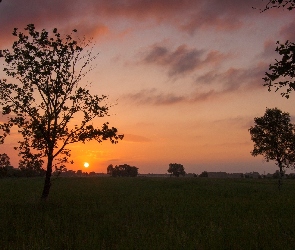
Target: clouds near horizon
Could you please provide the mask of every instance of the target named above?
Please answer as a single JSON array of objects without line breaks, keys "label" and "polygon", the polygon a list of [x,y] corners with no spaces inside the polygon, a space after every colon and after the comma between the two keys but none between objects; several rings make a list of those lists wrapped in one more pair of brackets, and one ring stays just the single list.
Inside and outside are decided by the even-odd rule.
[{"label": "clouds near horizon", "polygon": [[[89,90],[94,94],[109,96],[109,101],[118,105],[110,105],[110,116],[91,121],[100,128],[100,121],[108,121],[126,136],[118,145],[90,143],[73,146],[73,158],[82,163],[87,159],[93,158],[93,165],[98,164],[95,170],[106,169],[106,163],[131,163],[140,168],[140,172],[162,172],[158,165],[165,166],[172,161],[178,162],[190,167],[193,172],[199,172],[195,165],[205,164],[213,166],[217,169],[222,158],[223,166],[231,164],[231,160],[254,163],[250,153],[248,128],[255,116],[262,116],[266,106],[279,108],[292,114],[295,99],[284,100],[278,93],[268,92],[262,79],[269,67],[279,55],[275,51],[277,41],[284,42],[288,39],[295,42],[294,26],[295,26],[294,12],[275,9],[260,13],[260,9],[264,7],[268,0],[260,1],[210,0],[82,0],[69,1],[5,0],[0,3],[0,50],[8,47],[17,38],[11,35],[14,28],[22,30],[32,22],[38,30],[43,29],[50,31],[55,27],[62,35],[69,34],[73,29],[77,29],[79,38],[92,38],[93,52],[99,54],[94,63],[94,68],[80,84],[93,83]],[[16,132],[8,143],[17,142]],[[5,77],[5,73],[0,71],[0,78]],[[10,144],[0,146],[6,150]],[[0,123],[4,119],[0,115]],[[0,63],[5,63],[2,57]]]}]

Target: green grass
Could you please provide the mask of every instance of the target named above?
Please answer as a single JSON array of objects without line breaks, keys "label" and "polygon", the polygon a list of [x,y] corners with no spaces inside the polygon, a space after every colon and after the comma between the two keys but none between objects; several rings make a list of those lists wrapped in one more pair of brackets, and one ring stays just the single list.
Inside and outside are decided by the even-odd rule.
[{"label": "green grass", "polygon": [[59,178],[54,180],[49,199],[46,203],[39,202],[44,180],[39,178],[23,179],[0,179],[0,249],[51,249],[55,250],[76,249],[159,249],[163,250],[172,249],[294,249],[295,243],[295,180],[285,180],[279,193],[276,180],[254,180],[248,179],[226,180],[218,180],[203,178]]}]

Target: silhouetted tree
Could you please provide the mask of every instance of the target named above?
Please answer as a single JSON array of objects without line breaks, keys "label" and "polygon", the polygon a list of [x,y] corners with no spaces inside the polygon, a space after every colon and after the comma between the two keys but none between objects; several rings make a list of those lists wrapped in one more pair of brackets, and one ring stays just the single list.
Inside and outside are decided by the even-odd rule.
[{"label": "silhouetted tree", "polygon": [[273,8],[285,8],[289,10],[291,10],[295,8],[295,0],[268,0],[268,2],[265,7],[266,8],[261,9],[262,12]]},{"label": "silhouetted tree", "polygon": [[107,168],[107,173],[113,177],[136,177],[138,174],[138,168],[133,166],[127,165],[129,164],[120,165],[113,167],[113,166],[111,163]]},{"label": "silhouetted tree", "polygon": [[[277,46],[275,51],[281,56],[281,60],[275,60],[277,61],[269,66],[269,72],[265,72],[265,77],[262,79],[265,81],[264,86],[267,86],[270,92],[273,87],[277,91],[282,88],[286,88],[281,93],[282,96],[288,99],[291,92],[295,90],[295,43],[287,40],[284,44],[277,41]],[[272,8],[285,8],[290,11],[295,9],[295,0],[269,0],[265,8],[261,10],[263,12]]]},{"label": "silhouetted tree", "polygon": [[174,176],[179,177],[180,175],[184,176],[185,175],[185,171],[183,166],[182,164],[174,163],[170,163],[167,172]]},{"label": "silhouetted tree", "polygon": [[114,170],[114,168],[112,164],[110,164],[107,168],[107,174],[111,175],[111,177]]},{"label": "silhouetted tree", "polygon": [[264,74],[267,76],[262,79],[265,81],[264,86],[267,86],[270,92],[273,87],[277,91],[282,88],[287,88],[280,93],[284,97],[289,98],[291,92],[295,90],[295,43],[287,41],[283,45],[277,42],[278,46],[277,46],[276,50],[282,57],[280,61],[276,61],[274,64],[269,66],[270,73],[269,71]]},{"label": "silhouetted tree", "polygon": [[294,167],[295,161],[295,136],[294,131],[295,127],[290,121],[290,115],[276,108],[272,109],[267,108],[265,113],[263,117],[258,117],[254,118],[255,125],[250,127],[249,131],[251,135],[251,139],[254,143],[254,148],[251,152],[252,156],[263,155],[266,161],[272,160],[276,161],[276,165],[278,165],[281,176],[283,175],[283,171],[284,167]]},{"label": "silhouetted tree", "polygon": [[280,179],[281,174],[279,170],[276,170],[274,174],[273,173],[273,178],[276,179]]},{"label": "silhouetted tree", "polygon": [[208,172],[207,171],[203,171],[199,176],[200,177],[208,177]]},{"label": "silhouetted tree", "polygon": [[83,173],[82,170],[77,170],[76,175],[81,176],[82,176]]},{"label": "silhouetted tree", "polygon": [[10,160],[9,156],[5,153],[1,154],[0,155],[0,177],[5,177],[7,174],[8,168],[10,165]]},{"label": "silhouetted tree", "polygon": [[124,137],[117,134],[117,128],[109,128],[108,123],[104,123],[100,129],[92,125],[95,118],[107,116],[109,107],[105,103],[107,96],[91,95],[88,89],[80,85],[80,81],[92,68],[87,67],[97,57],[92,55],[92,48],[83,40],[76,41],[72,37],[76,30],[64,37],[54,29],[51,35],[45,30],[37,31],[32,23],[25,28],[25,34],[15,29],[13,34],[18,40],[13,43],[12,51],[6,50],[2,51],[7,66],[4,71],[8,77],[14,78],[13,83],[8,83],[6,79],[0,80],[0,103],[3,115],[9,115],[6,123],[0,125],[3,134],[0,138],[0,144],[10,132],[12,126],[16,125],[23,138],[19,143],[19,155],[23,157],[32,158],[29,162],[38,159],[40,164],[43,158],[47,160],[45,183],[42,194],[42,198],[46,199],[50,193],[52,169],[54,167],[61,169],[69,162],[70,152],[66,145],[78,142],[85,142],[93,139],[99,142],[109,139],[113,144]]},{"label": "silhouetted tree", "polygon": [[22,158],[19,162],[19,168],[23,173],[26,177],[39,176],[45,176],[45,171],[42,167],[42,166],[44,162],[43,160],[39,158],[34,155],[32,155],[29,153],[26,155],[25,153]]}]

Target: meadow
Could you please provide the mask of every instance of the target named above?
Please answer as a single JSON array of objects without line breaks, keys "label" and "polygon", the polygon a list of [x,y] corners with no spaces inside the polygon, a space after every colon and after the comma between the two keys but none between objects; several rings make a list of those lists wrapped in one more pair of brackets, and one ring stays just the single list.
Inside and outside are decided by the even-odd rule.
[{"label": "meadow", "polygon": [[44,180],[40,178],[0,179],[0,249],[4,250],[21,249],[51,250],[100,249],[162,249],[277,249],[294,249],[295,243],[295,180],[285,180],[279,192],[276,180],[240,179],[174,178],[113,178],[109,177],[77,178],[60,178],[54,179],[48,201],[44,202],[39,201]]}]

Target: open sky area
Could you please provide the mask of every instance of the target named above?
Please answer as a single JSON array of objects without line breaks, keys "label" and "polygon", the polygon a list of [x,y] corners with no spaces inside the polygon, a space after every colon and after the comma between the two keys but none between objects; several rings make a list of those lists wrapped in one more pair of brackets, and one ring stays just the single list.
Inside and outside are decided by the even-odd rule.
[{"label": "open sky area", "polygon": [[[279,58],[275,51],[277,41],[295,40],[295,12],[281,9],[274,9],[261,13],[258,8],[263,8],[268,1],[254,0],[80,0],[53,0],[49,1],[31,0],[3,0],[0,4],[0,49],[10,48],[15,38],[11,34],[14,28],[24,29],[27,24],[34,23],[37,29],[51,30],[56,27],[60,33],[67,34],[76,28],[80,37],[93,38],[94,51],[99,53],[95,62],[96,68],[83,79],[84,83],[91,82],[90,93],[109,96],[110,116],[96,120],[94,125],[100,127],[102,123],[107,121],[126,137],[115,146],[107,141],[100,144],[94,141],[86,144],[76,144],[71,147],[74,164],[68,167],[74,170],[83,169],[83,162],[90,162],[87,171],[105,172],[108,165],[128,164],[139,168],[139,173],[166,173],[169,163],[181,163],[188,173],[200,173],[204,171],[248,172],[273,173],[277,168],[274,162],[266,163],[262,157],[252,157],[250,151],[254,148],[248,130],[254,123],[254,117],[263,116],[266,108],[278,108],[295,116],[295,93],[288,99],[281,97],[279,92],[268,92],[262,79],[270,64],[275,62],[275,58]],[[18,164],[17,153],[13,149],[18,139],[17,133],[13,133],[0,148],[0,152],[9,154],[13,166]],[[0,78],[6,78],[2,71],[4,62],[1,58]]]}]

